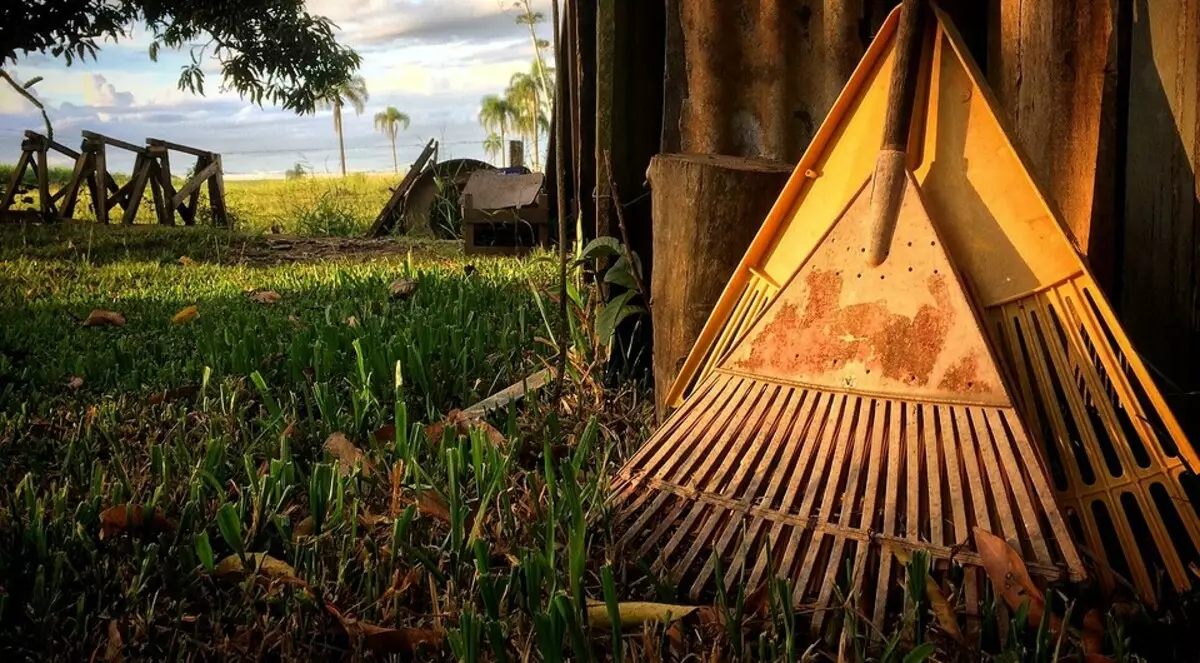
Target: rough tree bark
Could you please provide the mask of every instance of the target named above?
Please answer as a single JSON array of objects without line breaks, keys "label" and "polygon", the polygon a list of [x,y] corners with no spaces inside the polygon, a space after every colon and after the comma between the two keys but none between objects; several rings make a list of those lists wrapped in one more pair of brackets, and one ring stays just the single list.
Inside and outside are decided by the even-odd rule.
[{"label": "rough tree bark", "polygon": [[728,280],[792,172],[792,165],[772,161],[725,156],[668,154],[655,156],[650,165],[654,235],[653,240],[656,265],[650,284],[654,317],[654,366],[657,409],[660,419],[665,415],[661,402]]}]

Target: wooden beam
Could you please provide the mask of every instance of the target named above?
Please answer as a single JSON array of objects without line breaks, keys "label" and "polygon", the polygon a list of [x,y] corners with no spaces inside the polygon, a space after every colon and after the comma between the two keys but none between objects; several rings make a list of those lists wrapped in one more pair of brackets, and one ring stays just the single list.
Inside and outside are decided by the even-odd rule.
[{"label": "wooden beam", "polygon": [[207,164],[200,170],[176,193],[172,196],[171,203],[174,206],[181,204],[183,201],[194,193],[198,193],[200,186],[210,177],[219,171],[220,167],[218,162],[214,161]]},{"label": "wooden beam", "polygon": [[129,190],[124,206],[124,211],[122,220],[123,224],[130,225],[135,222],[137,212],[143,199],[152,160],[148,155],[139,154],[135,162],[134,173],[129,183]]},{"label": "wooden beam", "polygon": [[27,139],[33,139],[41,141],[50,149],[53,149],[61,153],[74,159],[79,158],[79,152],[36,132],[28,130],[26,130],[25,135]]},{"label": "wooden beam", "polygon": [[81,132],[84,139],[88,140],[101,142],[108,145],[133,152],[139,154],[146,152],[146,147],[137,145],[86,130]]},{"label": "wooden beam", "polygon": [[31,153],[28,151],[23,151],[11,175],[3,197],[0,201],[0,214],[7,213],[15,198],[17,188],[21,183],[31,159]]},{"label": "wooden beam", "polygon": [[199,157],[211,158],[215,153],[209,151],[191,147],[184,145],[154,138],[147,138],[146,142],[149,146],[158,147],[190,154]]},{"label": "wooden beam", "polygon": [[83,184],[90,175],[92,158],[90,154],[80,154],[76,160],[71,180],[63,190],[65,195],[60,214],[65,218],[73,218],[74,211],[77,204],[79,191]]},{"label": "wooden beam", "polygon": [[381,237],[391,232],[401,212],[402,203],[437,149],[437,141],[431,138],[426,146],[415,161],[413,162],[398,186],[392,192],[391,196],[373,223],[368,233],[368,237]]}]

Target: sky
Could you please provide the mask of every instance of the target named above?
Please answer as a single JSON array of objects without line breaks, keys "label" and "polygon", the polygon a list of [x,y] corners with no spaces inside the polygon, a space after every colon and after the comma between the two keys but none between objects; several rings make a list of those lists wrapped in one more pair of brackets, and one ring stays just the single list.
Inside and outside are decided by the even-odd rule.
[{"label": "sky", "polygon": [[[512,0],[307,0],[308,11],[329,17],[337,26],[338,40],[359,52],[370,97],[364,115],[356,118],[351,111],[344,118],[348,171],[391,172],[392,152],[387,138],[373,128],[372,115],[390,105],[410,115],[413,124],[396,139],[401,172],[415,159],[428,139],[439,139],[441,159],[465,157],[486,159],[482,146],[485,132],[476,120],[481,96],[503,92],[513,73],[529,71],[534,51],[527,28],[517,24]],[[218,63],[206,62],[205,97],[177,89],[180,68],[191,61],[188,53],[162,50],[154,63],[147,55],[152,36],[135,26],[130,37],[101,46],[97,59],[67,65],[47,55],[30,55],[5,69],[19,81],[45,77],[33,88],[46,107],[58,141],[77,148],[80,130],[90,130],[141,145],[148,136],[222,153],[224,170],[232,177],[276,177],[299,161],[321,174],[338,172],[337,140],[330,110],[303,117],[271,106],[260,107],[221,90]],[[39,112],[0,81],[0,163],[16,162],[24,129],[45,132]],[[109,147],[109,170],[128,173],[134,159],[129,153]],[[550,39],[549,0],[533,0],[534,8],[548,16],[538,27],[541,38]],[[68,165],[66,157],[51,158],[51,165]]]}]

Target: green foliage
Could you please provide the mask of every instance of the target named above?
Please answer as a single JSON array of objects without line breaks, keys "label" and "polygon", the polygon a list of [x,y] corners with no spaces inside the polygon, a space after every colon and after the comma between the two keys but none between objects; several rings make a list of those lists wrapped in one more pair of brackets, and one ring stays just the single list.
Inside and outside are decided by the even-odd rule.
[{"label": "green foliage", "polygon": [[358,54],[336,42],[333,24],[326,18],[307,13],[303,0],[117,0],[102,2],[20,2],[6,4],[0,19],[0,64],[15,62],[19,54],[40,53],[63,59],[69,66],[74,60],[95,57],[103,41],[127,38],[133,25],[140,22],[153,37],[148,54],[153,61],[162,48],[188,48],[192,62],[181,70],[178,87],[203,95],[205,82],[204,66],[210,57],[221,66],[222,86],[258,104],[268,103],[301,113],[313,112],[322,93],[346,81],[361,63]]}]

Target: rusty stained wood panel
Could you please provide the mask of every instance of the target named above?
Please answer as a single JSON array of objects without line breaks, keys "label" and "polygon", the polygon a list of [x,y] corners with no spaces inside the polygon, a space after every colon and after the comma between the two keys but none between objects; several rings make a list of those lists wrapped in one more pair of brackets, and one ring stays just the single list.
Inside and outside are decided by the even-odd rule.
[{"label": "rusty stained wood panel", "polygon": [[1124,198],[1123,221],[1118,240],[1121,246],[1121,278],[1119,302],[1122,320],[1144,357],[1176,384],[1162,384],[1166,396],[1192,436],[1200,435],[1200,401],[1194,393],[1199,385],[1200,350],[1200,180],[1197,176],[1200,150],[1200,0],[1131,0],[1128,100],[1128,129],[1125,137]]},{"label": "rusty stained wood panel", "polygon": [[1108,1],[1078,0],[993,0],[987,76],[1014,133],[1014,139],[1040,183],[1061,212],[1081,250],[1087,252],[1089,245],[1104,87],[1113,23]]}]

